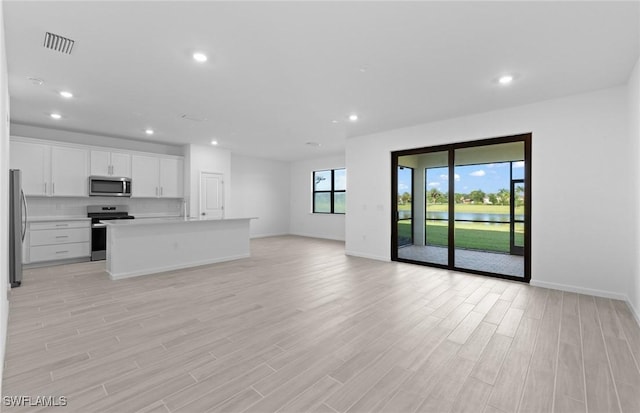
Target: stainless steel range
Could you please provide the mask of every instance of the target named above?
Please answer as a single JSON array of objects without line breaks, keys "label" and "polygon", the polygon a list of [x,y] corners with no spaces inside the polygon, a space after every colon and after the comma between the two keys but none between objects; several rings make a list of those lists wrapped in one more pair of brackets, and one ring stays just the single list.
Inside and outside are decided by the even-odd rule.
[{"label": "stainless steel range", "polygon": [[87,215],[91,220],[91,261],[106,260],[106,225],[100,221],[119,219],[134,219],[135,217],[128,214],[128,206],[124,205],[118,205],[114,206],[87,206]]}]

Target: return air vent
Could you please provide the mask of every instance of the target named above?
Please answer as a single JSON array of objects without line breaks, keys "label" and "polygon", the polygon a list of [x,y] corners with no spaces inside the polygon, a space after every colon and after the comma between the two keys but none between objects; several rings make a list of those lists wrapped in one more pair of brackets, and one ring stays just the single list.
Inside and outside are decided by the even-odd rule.
[{"label": "return air vent", "polygon": [[180,116],[183,119],[196,122],[202,122],[207,120],[207,118],[194,115],[184,114]]},{"label": "return air vent", "polygon": [[55,34],[46,31],[44,42],[44,47],[56,51],[67,54],[71,54],[75,41],[71,39]]}]

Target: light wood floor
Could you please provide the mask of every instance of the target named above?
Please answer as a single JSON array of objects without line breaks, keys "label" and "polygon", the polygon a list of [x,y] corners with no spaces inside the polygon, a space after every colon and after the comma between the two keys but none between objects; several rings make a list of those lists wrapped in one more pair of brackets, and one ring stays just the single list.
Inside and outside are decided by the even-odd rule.
[{"label": "light wood floor", "polygon": [[[66,396],[69,406],[45,409],[41,411],[116,412],[355,412],[640,412],[640,330],[624,302],[531,287],[524,284],[399,263],[386,263],[345,256],[343,243],[295,237],[276,237],[252,241],[252,258],[184,271],[111,282],[103,270],[105,263],[90,263],[29,270],[24,275],[24,286],[12,291],[3,395]],[[7,412],[39,409],[5,408]]]}]

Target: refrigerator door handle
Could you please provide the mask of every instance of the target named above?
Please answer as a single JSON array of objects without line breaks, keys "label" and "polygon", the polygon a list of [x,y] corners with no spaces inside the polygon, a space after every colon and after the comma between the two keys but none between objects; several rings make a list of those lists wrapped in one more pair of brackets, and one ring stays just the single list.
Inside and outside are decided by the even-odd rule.
[{"label": "refrigerator door handle", "polygon": [[26,235],[27,223],[27,216],[28,218],[27,211],[27,203],[25,194],[23,190],[21,190],[22,206],[24,209],[24,216],[23,214],[24,221],[22,231],[22,239],[23,243]]}]

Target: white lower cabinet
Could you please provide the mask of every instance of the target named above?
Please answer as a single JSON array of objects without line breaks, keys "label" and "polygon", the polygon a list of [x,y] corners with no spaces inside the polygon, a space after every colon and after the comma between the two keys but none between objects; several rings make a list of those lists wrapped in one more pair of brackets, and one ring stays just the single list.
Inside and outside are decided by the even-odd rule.
[{"label": "white lower cabinet", "polygon": [[29,250],[28,254],[30,263],[78,258],[90,257],[91,253],[91,232],[89,219],[80,221],[51,221],[30,223],[29,228]]}]

